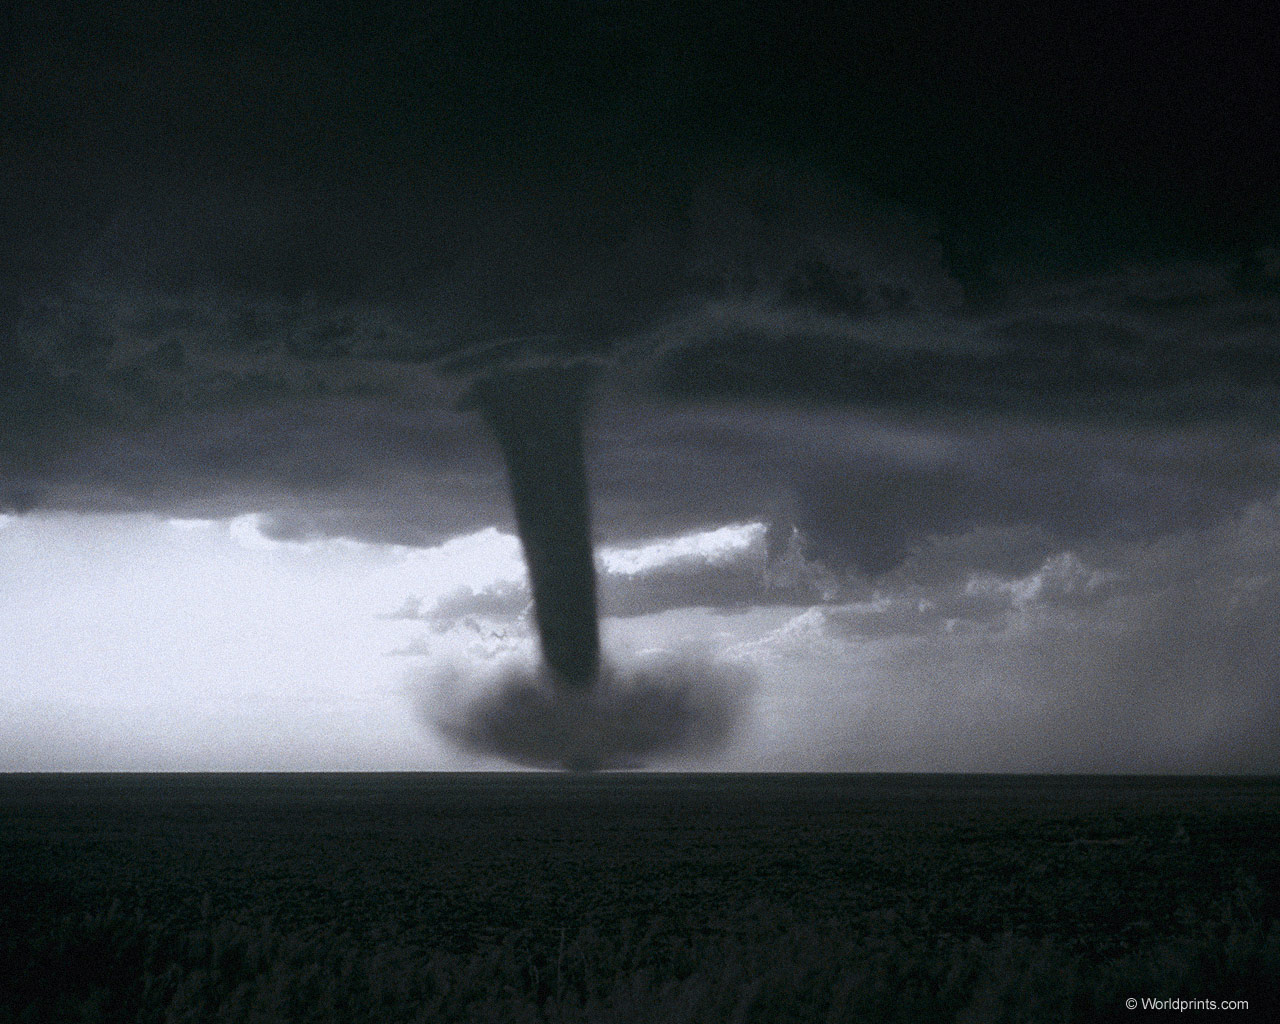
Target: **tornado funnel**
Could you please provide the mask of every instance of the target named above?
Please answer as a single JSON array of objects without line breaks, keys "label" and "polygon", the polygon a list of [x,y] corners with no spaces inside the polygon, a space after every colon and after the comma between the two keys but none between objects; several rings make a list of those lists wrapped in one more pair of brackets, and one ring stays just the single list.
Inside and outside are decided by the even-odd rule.
[{"label": "tornado funnel", "polygon": [[476,385],[471,396],[496,438],[505,461],[517,526],[530,578],[543,658],[558,686],[576,690],[589,690],[598,675],[600,653],[595,578],[583,441],[583,416],[588,382],[583,373],[549,369],[524,369],[492,377]]}]

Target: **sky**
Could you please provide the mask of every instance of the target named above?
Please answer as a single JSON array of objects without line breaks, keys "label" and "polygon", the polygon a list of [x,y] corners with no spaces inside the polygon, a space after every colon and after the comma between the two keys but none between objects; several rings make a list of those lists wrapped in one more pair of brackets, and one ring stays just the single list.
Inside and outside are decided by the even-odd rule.
[{"label": "sky", "polygon": [[1280,230],[1274,41],[1234,7],[1149,22],[1136,15],[979,13],[923,4],[879,10],[565,3],[438,5],[397,20],[340,5],[250,17],[224,5],[44,5],[11,16],[0,111],[0,509],[0,770],[452,770],[520,767],[904,771],[1275,772],[1280,761]]}]

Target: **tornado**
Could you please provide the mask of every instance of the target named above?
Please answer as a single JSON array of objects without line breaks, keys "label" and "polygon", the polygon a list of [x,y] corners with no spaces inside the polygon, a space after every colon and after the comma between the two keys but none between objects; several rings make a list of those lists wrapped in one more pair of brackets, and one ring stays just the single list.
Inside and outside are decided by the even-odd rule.
[{"label": "tornado", "polygon": [[548,368],[513,371],[486,379],[473,387],[472,402],[484,417],[501,450],[505,462],[517,527],[529,574],[542,655],[554,683],[565,690],[582,692],[593,688],[600,669],[600,643],[589,502],[584,453],[583,420],[589,385],[587,373]]},{"label": "tornado", "polygon": [[581,771],[630,769],[644,766],[653,757],[701,757],[723,748],[732,738],[750,696],[751,678],[742,667],[717,662],[693,651],[602,664],[589,501],[584,454],[584,419],[591,382],[588,370],[521,368],[494,374],[473,385],[465,405],[482,413],[505,460],[514,512],[530,580],[543,664],[536,667],[516,661],[458,669],[445,665],[428,669],[410,681],[423,721],[463,750],[533,768]]}]

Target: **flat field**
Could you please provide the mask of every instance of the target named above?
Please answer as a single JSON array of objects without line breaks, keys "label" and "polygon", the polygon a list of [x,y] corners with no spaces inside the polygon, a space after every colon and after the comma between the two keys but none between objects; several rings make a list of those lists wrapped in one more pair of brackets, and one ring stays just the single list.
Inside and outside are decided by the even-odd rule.
[{"label": "flat field", "polygon": [[1280,1008],[1280,778],[624,774],[568,775],[511,774],[0,775],[0,1021],[570,1021],[1131,1020],[1124,999],[1246,1000],[1254,1011]]}]

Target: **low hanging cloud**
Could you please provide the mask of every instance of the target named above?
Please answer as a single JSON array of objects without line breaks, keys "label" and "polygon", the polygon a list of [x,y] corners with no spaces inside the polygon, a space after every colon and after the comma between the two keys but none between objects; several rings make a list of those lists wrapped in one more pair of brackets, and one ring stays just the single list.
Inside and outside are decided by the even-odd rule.
[{"label": "low hanging cloud", "polygon": [[[845,586],[834,574],[806,558],[802,536],[787,522],[768,525],[760,523],[732,526],[697,534],[660,539],[639,547],[602,549],[597,566],[600,612],[605,617],[630,618],[685,608],[706,608],[728,613],[769,606],[806,606],[833,601]],[[526,580],[503,580],[481,588],[462,586],[431,601],[412,596],[385,618],[427,622],[436,633],[444,633],[458,625],[479,621],[498,626],[527,626],[532,600]]]},{"label": "low hanging cloud", "polygon": [[[1071,173],[1072,132],[1035,159],[972,167],[972,152],[1022,153],[975,104],[952,132],[903,147],[839,145],[814,113],[808,87],[783,88],[716,33],[671,22],[636,50],[638,74],[542,83],[524,117],[510,117],[521,62],[493,62],[492,35],[446,18],[437,36],[461,47],[432,74],[401,82],[379,36],[366,71],[389,88],[334,86],[346,99],[312,112],[334,130],[301,136],[286,121],[335,70],[322,48],[300,47],[300,75],[281,74],[276,55],[262,66],[134,61],[166,88],[121,88],[114,45],[88,54],[76,28],[29,25],[19,62],[28,71],[0,151],[0,176],[20,198],[0,219],[0,514],[38,509],[227,516],[262,512],[284,536],[344,536],[415,545],[509,519],[498,455],[475,417],[456,410],[477,378],[521,368],[595,367],[610,403],[621,396],[649,429],[589,438],[596,540],[611,543],[772,516],[790,501],[811,544],[871,574],[893,567],[924,534],[1034,518],[1020,489],[1029,467],[1015,460],[1010,486],[975,502],[990,483],[962,472],[935,486],[817,442],[811,421],[824,412],[874,411],[911,417],[1159,428],[1223,421],[1275,433],[1280,383],[1274,190],[1267,176],[1250,230],[1230,213],[1239,198],[1202,188],[1193,203],[1156,170],[1147,198]],[[838,134],[872,141],[900,128],[908,90],[858,90],[843,94]],[[598,57],[632,45],[609,16],[582,29]],[[668,443],[674,404],[693,406],[708,423],[686,435],[687,455]],[[757,424],[744,438],[715,430],[706,406],[733,407]],[[211,101],[180,125],[160,110],[175,95]],[[708,105],[706,69],[727,59],[724,82],[743,82]],[[758,110],[799,114],[772,143]],[[1053,168],[1051,188],[1026,190],[1030,168]],[[771,426],[795,420],[792,437],[770,444]],[[1120,485],[1098,494],[1101,507],[1127,493]],[[1221,157],[1210,131],[1196,153]]]},{"label": "low hanging cloud", "polygon": [[429,604],[423,598],[410,596],[400,608],[384,617],[391,619],[429,621],[437,632],[443,632],[459,621],[471,617],[508,622],[513,622],[526,618],[531,608],[531,597],[527,583],[503,581],[477,590],[465,586],[449,592]]},{"label": "low hanging cloud", "polygon": [[669,533],[731,518],[730,509],[747,510],[763,521],[787,518],[805,537],[806,557],[836,572],[878,577],[905,563],[915,549],[939,539],[966,536],[969,548],[957,558],[984,560],[966,567],[1028,571],[1051,554],[1107,537],[1132,541],[1203,526],[1274,495],[1280,480],[1280,446],[1274,433],[1252,422],[1220,421],[1171,427],[1140,423],[1050,421],[1027,416],[876,413],[867,410],[716,406],[631,409],[616,406],[600,414],[590,472],[598,488],[597,522],[604,537],[634,535],[663,525]]},{"label": "low hanging cloud", "polygon": [[1082,552],[1059,552],[1025,575],[972,574],[946,583],[909,583],[909,573],[885,580],[870,599],[805,611],[771,634],[738,649],[767,678],[790,678],[792,728],[810,733],[819,756],[805,761],[807,767],[878,770],[1075,771],[1218,772],[1273,772],[1280,763],[1280,701],[1274,684],[1280,669],[1280,502],[1259,502],[1208,527],[1137,543],[1102,543]]},{"label": "low hanging cloud", "polygon": [[[1243,420],[1164,428],[1139,425],[1056,423],[1013,417],[904,416],[864,410],[651,405],[623,399],[600,411],[591,425],[588,465],[597,542],[609,548],[750,521],[795,525],[804,537],[806,558],[835,574],[882,575],[909,560],[913,550],[938,538],[987,536],[993,543],[954,551],[972,569],[1028,571],[1050,554],[1106,537],[1145,539],[1204,525],[1275,493],[1280,476],[1280,447],[1274,433]],[[264,532],[286,542],[338,536],[366,542],[424,546],[492,524],[512,532],[512,517],[497,451],[466,415],[380,397],[346,395],[246,409],[190,413],[168,421],[82,436],[76,444],[52,444],[37,465],[10,451],[0,495],[0,513],[37,507],[204,517],[257,513]],[[681,566],[678,579],[660,580],[657,572],[616,588],[617,609],[670,603],[663,591],[724,589],[723,604],[753,600],[753,554],[734,564]],[[769,587],[778,601],[827,587],[822,580]]]},{"label": "low hanging cloud", "polygon": [[699,764],[730,745],[751,704],[752,678],[745,668],[695,655],[667,656],[605,666],[591,688],[576,692],[556,685],[544,668],[509,661],[478,675],[476,669],[442,668],[418,673],[411,686],[420,717],[430,727],[462,750],[528,767],[590,771],[647,767],[655,763]]},{"label": "low hanging cloud", "polygon": [[[714,672],[675,670],[615,674],[592,701],[568,704],[529,667],[420,673],[418,709],[426,722],[465,750],[533,767],[594,767],[695,762],[704,757],[741,767],[943,771],[1027,771],[1272,772],[1280,763],[1280,704],[1273,684],[1280,670],[1280,503],[1256,502],[1207,526],[1137,541],[1098,540],[1076,550],[1060,548],[1026,571],[956,570],[956,552],[994,543],[980,533],[943,538],[916,551],[904,565],[855,597],[801,609],[775,630],[742,642],[718,640],[722,665],[750,666],[754,685],[716,686]],[[653,723],[670,724],[671,746],[649,745]],[[726,693],[753,695],[726,719]],[[707,725],[731,720],[733,729]]]},{"label": "low hanging cloud", "polygon": [[[671,195],[659,185],[645,198],[611,180],[472,180],[461,174],[353,191],[332,180],[294,191],[249,178],[149,179],[83,213],[85,238],[22,232],[12,245],[42,271],[0,290],[7,314],[0,328],[0,513],[46,509],[200,516],[264,513],[284,536],[332,536],[421,545],[483,525],[510,523],[500,459],[476,414],[458,411],[459,399],[480,376],[521,366],[595,366],[604,402],[586,437],[597,541],[615,543],[790,513],[823,558],[875,574],[895,566],[924,534],[1040,520],[1084,534],[1104,518],[1178,528],[1226,499],[1257,499],[1257,477],[1275,469],[1274,438],[1280,386],[1274,290],[1239,288],[1231,261],[1208,255],[1176,264],[1127,261],[1052,275],[1009,269],[998,309],[969,309],[929,217],[803,167],[765,163],[695,173]],[[1170,434],[1234,427],[1253,438],[1226,459],[1212,489],[1194,466],[1170,465],[1157,444],[1154,471],[1075,479],[1099,452],[1089,432]],[[870,420],[890,421],[917,420],[919,445],[959,443],[962,464],[943,458],[935,473],[891,455],[829,441]],[[1063,437],[1036,440],[1042,425]]]},{"label": "low hanging cloud", "polygon": [[1124,572],[1089,568],[1075,552],[1065,551],[1050,557],[1036,570],[1022,577],[1002,577],[988,573],[972,574],[966,579],[947,584],[895,586],[890,582],[867,599],[822,610],[823,629],[830,635],[865,641],[877,638],[899,639],[940,633],[951,634],[997,629],[1011,614],[1098,610],[1127,578]]}]

